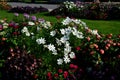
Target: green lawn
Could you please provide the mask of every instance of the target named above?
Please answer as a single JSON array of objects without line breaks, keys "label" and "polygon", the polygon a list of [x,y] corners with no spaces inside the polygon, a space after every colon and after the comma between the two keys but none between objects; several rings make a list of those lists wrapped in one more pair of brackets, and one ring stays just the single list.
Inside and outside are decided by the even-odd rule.
[{"label": "green lawn", "polygon": [[[116,20],[107,21],[103,20],[93,20],[81,19],[85,22],[86,22],[87,25],[92,29],[96,29],[100,32],[106,34],[112,33],[115,34],[120,34],[120,20],[116,21],[118,20],[114,21]],[[52,22],[53,23],[57,22],[57,19],[53,16],[48,16],[44,15],[47,13],[40,13],[36,14],[33,14],[40,18],[44,18],[44,19]],[[1,19],[6,18],[9,20],[12,20],[14,15],[12,14],[14,13],[8,13],[5,11],[1,11],[0,9],[0,18],[3,18]],[[20,16],[22,17],[21,14]]]}]

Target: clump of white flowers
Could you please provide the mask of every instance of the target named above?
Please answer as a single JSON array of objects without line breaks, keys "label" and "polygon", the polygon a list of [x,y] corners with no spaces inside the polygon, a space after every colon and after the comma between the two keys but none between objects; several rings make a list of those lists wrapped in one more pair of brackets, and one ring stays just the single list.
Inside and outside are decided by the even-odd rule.
[{"label": "clump of white flowers", "polygon": [[70,1],[71,2],[67,1],[63,3],[67,9],[72,9],[76,7],[76,4],[74,2]]},{"label": "clump of white flowers", "polygon": [[[58,65],[62,65],[64,63],[66,64],[71,62],[71,59],[73,59],[77,56],[75,56],[75,52],[73,51],[73,47],[71,46],[70,39],[71,37],[70,36],[72,35],[77,38],[79,39],[83,39],[84,37],[83,33],[81,32],[83,31],[79,31],[76,27],[73,26],[79,25],[77,26],[81,26],[85,28],[87,27],[85,23],[78,19],[72,19],[68,17],[66,19],[62,21],[62,25],[65,26],[66,26],[66,27],[58,29],[52,30],[51,29],[49,33],[49,37],[51,37],[51,39],[55,39],[54,40],[50,40],[48,39],[47,41],[47,37],[46,39],[42,37],[37,39],[36,40],[37,44],[42,45],[43,45],[44,48],[48,49],[51,53],[52,54],[56,56],[59,55],[61,55],[61,57],[57,57],[57,61],[56,59]],[[76,25],[69,26],[71,23],[73,23]],[[46,42],[49,40],[49,42],[50,43]],[[48,29],[47,27],[46,29]]]},{"label": "clump of white flowers", "polygon": [[21,30],[23,31],[21,32],[26,34],[26,36],[30,36],[30,35],[29,31],[27,27],[25,27]]},{"label": "clump of white flowers", "polygon": [[[24,28],[23,26],[22,33],[23,33],[27,36],[30,36],[33,32],[34,37],[34,39],[31,39],[34,40],[35,38],[35,40],[37,44],[43,46],[43,49],[49,51],[48,54],[51,53],[52,56],[55,61],[56,58],[56,62],[58,65],[67,64],[71,62],[71,59],[74,59],[76,56],[74,50],[74,46],[72,46],[72,44],[76,44],[70,40],[72,39],[70,38],[74,37],[76,41],[77,38],[78,40],[86,38],[86,37],[83,32],[84,31],[86,30],[89,29],[86,24],[82,21],[78,19],[72,19],[68,17],[62,21],[60,27],[61,25],[61,28],[57,28],[53,29],[55,28],[52,29],[50,22],[44,20],[40,20],[39,22],[40,23],[36,25],[38,26],[32,24],[32,22],[31,25],[34,25],[29,27],[30,28],[34,27],[36,26],[35,30],[32,32],[32,30],[27,28],[26,25]],[[90,33],[94,35],[98,35],[97,31],[95,30],[91,30]],[[85,30],[83,30],[84,28]]]},{"label": "clump of white flowers", "polygon": [[45,44],[46,41],[44,37],[43,39],[42,37],[38,39],[35,41],[39,44]]}]

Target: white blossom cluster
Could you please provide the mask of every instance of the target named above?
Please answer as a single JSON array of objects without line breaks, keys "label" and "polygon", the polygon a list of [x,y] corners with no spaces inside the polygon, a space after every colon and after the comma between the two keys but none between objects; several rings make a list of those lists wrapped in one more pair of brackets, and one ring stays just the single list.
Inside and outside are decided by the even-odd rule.
[{"label": "white blossom cluster", "polygon": [[25,27],[22,29],[22,33],[25,33],[26,36],[30,36],[30,35],[29,31],[27,27]]},{"label": "white blossom cluster", "polygon": [[[85,28],[83,29],[88,29],[88,28],[84,22],[78,19],[72,19],[68,17],[62,21],[62,25],[65,26],[67,26],[59,29],[51,30],[50,31],[49,33],[48,31],[49,35],[47,36],[52,37],[50,38],[55,40],[48,40],[49,38],[48,39],[44,37],[39,37],[36,39],[36,43],[39,45],[41,45],[46,49],[48,49],[51,53],[52,54],[56,56],[57,58],[56,57],[57,61],[56,59],[58,65],[61,65],[65,63],[66,64],[71,62],[71,59],[74,59],[76,57],[74,51],[72,50],[72,46],[70,42],[71,35],[79,39],[83,39],[85,37],[83,33],[81,32],[83,31],[77,30],[79,29],[75,26],[79,26]],[[43,20],[41,20],[41,22],[40,20],[36,30],[38,33],[38,35],[41,30],[40,29],[44,28],[49,31],[48,28],[49,30],[51,26],[50,22]],[[33,35],[31,34],[33,33],[29,31],[27,27],[23,27],[22,32],[23,33],[27,36]],[[90,30],[90,32],[94,35],[98,35],[97,30]],[[29,22],[29,25],[35,25],[35,23],[33,22]],[[59,56],[58,58],[57,55],[61,55],[61,57]],[[73,24],[71,27],[70,24],[73,23]]]},{"label": "white blossom cluster", "polygon": [[63,3],[67,9],[72,9],[76,7],[76,4],[74,2],[70,1],[71,2],[67,1]]},{"label": "white blossom cluster", "polygon": [[65,25],[69,25],[71,23],[75,23],[77,25],[84,26],[82,27],[87,27],[85,22],[84,22],[79,19],[72,19],[68,17],[62,21],[62,24]]},{"label": "white blossom cluster", "polygon": [[[37,24],[38,26],[37,27],[37,31],[40,31],[40,28],[44,28],[49,29],[47,28],[51,27],[51,23],[48,21],[42,20],[38,20],[39,23]],[[34,35],[34,33],[29,31],[28,28],[29,27],[24,26],[22,30],[21,31],[23,34],[24,32],[26,36]],[[29,21],[28,24],[28,26],[36,26],[36,23],[32,21]]]},{"label": "white blossom cluster", "polygon": [[51,23],[48,21],[44,21],[46,20],[42,21],[38,21],[40,22],[40,26],[47,29],[50,27],[51,27]]},{"label": "white blossom cluster", "polygon": [[[69,25],[72,21],[73,22],[78,25],[78,24],[82,26],[86,27],[86,24],[80,20],[76,19],[70,19],[68,16],[66,19],[62,21],[63,25],[65,25],[69,27],[59,29],[58,31],[58,29],[50,31],[49,34],[49,35],[55,39],[54,45],[53,43],[54,42],[52,42],[48,44],[47,43],[47,39],[46,39],[42,37],[41,37],[37,39],[36,40],[37,44],[42,45],[46,48],[54,55],[64,54],[63,55],[63,56],[58,58],[57,60],[57,64],[60,65],[64,64],[62,63],[68,64],[66,63],[70,63],[71,59],[75,58],[75,54],[72,50],[72,47],[69,41],[70,39],[70,34],[71,34],[77,38],[79,39],[83,39],[84,38],[83,33],[77,30],[78,29],[74,27],[70,27]],[[58,38],[57,36],[59,35],[62,36]]]}]

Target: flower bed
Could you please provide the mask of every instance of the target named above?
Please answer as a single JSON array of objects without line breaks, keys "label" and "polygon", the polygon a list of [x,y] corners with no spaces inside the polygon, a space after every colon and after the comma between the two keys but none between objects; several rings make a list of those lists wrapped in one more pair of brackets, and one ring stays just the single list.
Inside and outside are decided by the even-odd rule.
[{"label": "flower bed", "polygon": [[11,6],[6,3],[8,2],[4,1],[0,1],[0,10],[10,10],[11,8]]},{"label": "flower bed", "polygon": [[41,6],[39,7],[32,7],[28,6],[24,7],[18,7],[20,6],[16,7],[13,7],[13,8],[9,10],[9,12],[16,13],[24,13],[33,14],[43,12],[48,12],[48,9]]},{"label": "flower bed", "polygon": [[0,64],[2,65],[0,68],[2,71],[1,75],[2,75],[0,78],[5,80],[9,80],[10,78],[15,80],[19,79],[24,80],[28,79],[31,80],[38,80],[36,79],[45,80],[72,80],[92,80],[90,79],[97,80],[115,80],[119,78],[120,74],[120,67],[119,69],[120,63],[120,35],[116,35],[108,34],[109,35],[100,34],[97,30],[93,30],[88,27],[85,22],[84,22],[79,19],[72,19],[68,17],[62,21],[58,21],[57,23],[53,24],[50,23],[50,22],[40,18],[36,18],[35,16],[29,16],[28,14],[24,14],[24,18],[20,20],[19,15],[20,14],[15,14],[15,18],[16,18],[14,21],[8,22],[5,20],[0,20]]},{"label": "flower bed", "polygon": [[67,1],[65,2],[58,8],[50,12],[51,15],[59,15],[73,17],[78,18],[93,19],[120,19],[120,4],[116,4],[108,3],[109,4],[103,3],[98,4],[100,3],[87,3],[89,2],[85,3],[77,1],[76,3],[72,2],[69,2]]}]

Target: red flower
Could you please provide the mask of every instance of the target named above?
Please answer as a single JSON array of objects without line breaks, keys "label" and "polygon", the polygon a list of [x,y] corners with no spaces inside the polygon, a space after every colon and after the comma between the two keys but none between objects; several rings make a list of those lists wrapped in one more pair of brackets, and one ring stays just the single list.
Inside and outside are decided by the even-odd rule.
[{"label": "red flower", "polygon": [[13,32],[14,35],[18,35],[18,32]]},{"label": "red flower", "polygon": [[18,29],[19,27],[20,26],[16,25],[15,24],[14,29]]},{"label": "red flower", "polygon": [[74,64],[70,64],[70,68],[74,68]]},{"label": "red flower", "polygon": [[57,78],[60,76],[56,73],[55,75],[54,73],[54,77]]},{"label": "red flower", "polygon": [[24,22],[22,25],[25,26],[29,25],[28,24]]},{"label": "red flower", "polygon": [[52,80],[52,73],[50,72],[47,73],[48,80]]},{"label": "red flower", "polygon": [[55,17],[57,18],[58,20],[62,17],[58,15],[58,16]]},{"label": "red flower", "polygon": [[106,38],[110,38],[108,39],[112,38],[112,34],[110,34],[106,36],[108,37]]},{"label": "red flower", "polygon": [[73,68],[78,69],[78,66],[76,65],[73,66],[75,67]]},{"label": "red flower", "polygon": [[120,59],[120,55],[116,56]]},{"label": "red flower", "polygon": [[59,69],[58,72],[61,73],[64,71],[61,69]]},{"label": "red flower", "polygon": [[79,51],[81,49],[78,45],[78,47],[76,47],[76,50]]},{"label": "red flower", "polygon": [[14,25],[15,24],[11,23],[10,22],[9,27],[14,27]]},{"label": "red flower", "polygon": [[65,70],[63,75],[65,79],[68,77],[68,72],[66,71]]},{"label": "red flower", "polygon": [[47,75],[49,77],[53,76],[52,75],[51,72],[48,72]]},{"label": "red flower", "polygon": [[36,73],[33,77],[35,78],[33,79],[37,79],[38,77],[38,75]]},{"label": "red flower", "polygon": [[3,26],[1,24],[0,26],[0,30],[3,30]]},{"label": "red flower", "polygon": [[78,69],[78,66],[73,64],[70,64],[70,68]]}]

